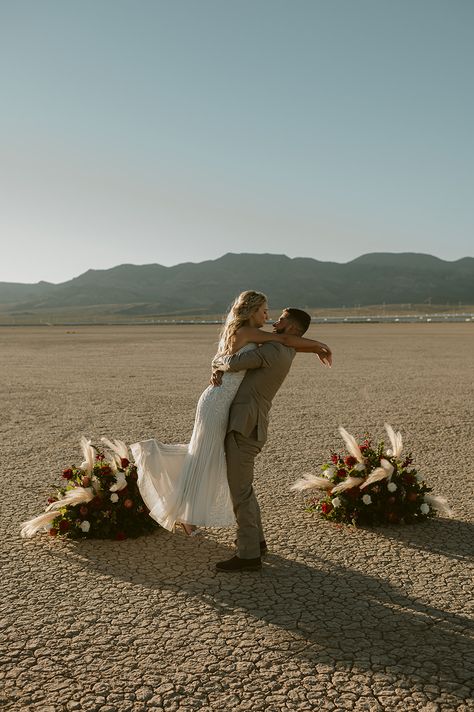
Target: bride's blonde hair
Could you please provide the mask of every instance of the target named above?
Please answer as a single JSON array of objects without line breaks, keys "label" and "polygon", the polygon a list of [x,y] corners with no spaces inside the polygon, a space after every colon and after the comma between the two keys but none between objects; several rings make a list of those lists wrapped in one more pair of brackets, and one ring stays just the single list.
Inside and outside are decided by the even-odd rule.
[{"label": "bride's blonde hair", "polygon": [[248,290],[240,294],[234,301],[228,313],[221,332],[219,341],[218,352],[222,354],[230,353],[232,346],[232,339],[240,327],[244,326],[252,314],[268,300],[265,294],[251,290]]}]

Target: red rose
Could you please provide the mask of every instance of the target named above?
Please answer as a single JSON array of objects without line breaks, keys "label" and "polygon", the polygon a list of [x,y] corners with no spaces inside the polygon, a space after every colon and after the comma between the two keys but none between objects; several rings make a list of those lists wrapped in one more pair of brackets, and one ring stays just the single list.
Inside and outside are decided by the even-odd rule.
[{"label": "red rose", "polygon": [[58,534],[58,530],[56,528],[53,528],[49,529],[49,535],[53,537],[57,535]]},{"label": "red rose", "polygon": [[127,538],[125,533],[122,531],[118,531],[115,538],[120,541],[124,540]]},{"label": "red rose", "polygon": [[363,453],[368,449],[366,445],[360,445],[359,448],[362,453]]},{"label": "red rose", "polygon": [[331,504],[329,503],[323,502],[321,505],[321,510],[323,513],[324,514],[328,514],[332,509],[333,508]]},{"label": "red rose", "polygon": [[353,467],[357,462],[356,458],[355,458],[352,456],[347,456],[344,461],[347,466],[349,467]]},{"label": "red rose", "polygon": [[111,475],[114,473],[109,465],[106,465],[101,468],[101,473],[106,476]]},{"label": "red rose", "polygon": [[59,526],[59,530],[62,534],[63,533],[67,532],[70,528],[70,524],[68,520],[64,520],[64,519],[60,521]]},{"label": "red rose", "polygon": [[134,505],[133,500],[132,500],[128,498],[124,500],[124,507],[128,509],[134,508],[133,507]]},{"label": "red rose", "polygon": [[346,475],[346,470],[343,468],[339,468],[341,469],[338,469],[336,474],[340,477],[345,477]]},{"label": "red rose", "polygon": [[68,480],[72,479],[73,473],[72,469],[68,468],[69,469],[65,469],[62,474],[63,478],[64,478]]},{"label": "red rose", "polygon": [[130,464],[128,459],[126,458],[121,458],[121,466],[124,470]]},{"label": "red rose", "polygon": [[339,460],[339,456],[337,454],[333,454],[331,457],[331,460],[333,464],[337,464]]}]

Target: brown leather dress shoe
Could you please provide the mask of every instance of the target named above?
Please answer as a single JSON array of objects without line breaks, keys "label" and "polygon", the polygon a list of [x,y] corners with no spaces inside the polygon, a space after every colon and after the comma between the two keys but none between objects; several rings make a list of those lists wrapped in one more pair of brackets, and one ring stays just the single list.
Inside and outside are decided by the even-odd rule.
[{"label": "brown leather dress shoe", "polygon": [[230,559],[225,561],[219,562],[216,565],[216,570],[226,572],[249,571],[256,571],[262,568],[261,557],[249,559],[242,559],[237,556],[235,556]]}]

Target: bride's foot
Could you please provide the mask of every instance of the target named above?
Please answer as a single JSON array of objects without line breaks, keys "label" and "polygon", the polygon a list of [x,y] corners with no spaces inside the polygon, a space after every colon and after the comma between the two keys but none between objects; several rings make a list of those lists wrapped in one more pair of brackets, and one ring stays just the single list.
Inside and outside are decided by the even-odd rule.
[{"label": "bride's foot", "polygon": [[194,525],[186,524],[188,523],[179,522],[179,524],[183,529],[186,535],[189,536],[196,536],[198,533],[198,528]]}]

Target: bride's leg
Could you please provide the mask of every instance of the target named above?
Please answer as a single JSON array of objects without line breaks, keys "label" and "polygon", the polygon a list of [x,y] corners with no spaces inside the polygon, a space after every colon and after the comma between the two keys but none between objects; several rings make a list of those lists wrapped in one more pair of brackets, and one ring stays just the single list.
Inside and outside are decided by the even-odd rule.
[{"label": "bride's leg", "polygon": [[176,523],[179,524],[183,529],[187,536],[194,536],[198,533],[198,529],[197,526],[181,522]]}]

